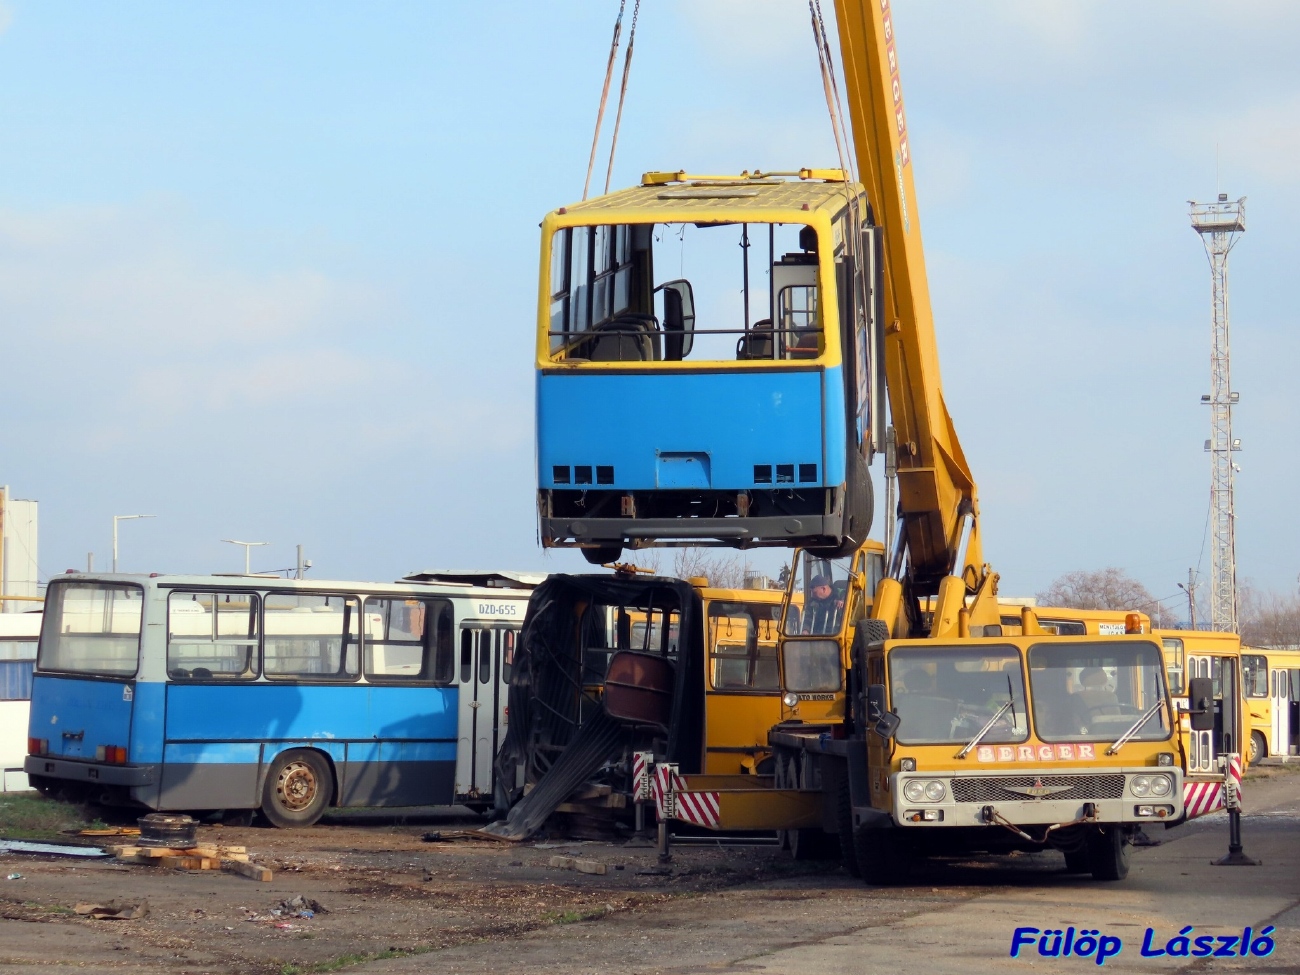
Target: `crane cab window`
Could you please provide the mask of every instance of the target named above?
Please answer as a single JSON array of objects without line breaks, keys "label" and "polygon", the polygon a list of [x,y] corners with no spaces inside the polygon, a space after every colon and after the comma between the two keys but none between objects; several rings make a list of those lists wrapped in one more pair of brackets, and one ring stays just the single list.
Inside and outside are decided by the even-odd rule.
[{"label": "crane cab window", "polygon": [[594,362],[690,363],[761,360],[792,363],[818,359],[826,350],[824,302],[820,298],[820,259],[816,232],[807,225],[702,220],[696,223],[597,225],[559,229],[549,243],[549,307],[546,345],[553,361]]}]

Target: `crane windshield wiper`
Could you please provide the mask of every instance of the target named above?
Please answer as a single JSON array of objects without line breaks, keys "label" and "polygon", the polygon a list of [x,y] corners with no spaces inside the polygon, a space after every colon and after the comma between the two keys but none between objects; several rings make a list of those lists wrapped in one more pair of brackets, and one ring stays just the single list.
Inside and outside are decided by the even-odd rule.
[{"label": "crane windshield wiper", "polygon": [[1164,707],[1164,700],[1159,700],[1143,714],[1120,736],[1109,746],[1106,752],[1107,755],[1114,755],[1130,740],[1134,737],[1141,728],[1159,711]]},{"label": "crane windshield wiper", "polygon": [[969,752],[982,741],[1002,715],[1014,706],[1013,698],[1009,698],[992,716],[956,756],[957,759],[964,759]]}]

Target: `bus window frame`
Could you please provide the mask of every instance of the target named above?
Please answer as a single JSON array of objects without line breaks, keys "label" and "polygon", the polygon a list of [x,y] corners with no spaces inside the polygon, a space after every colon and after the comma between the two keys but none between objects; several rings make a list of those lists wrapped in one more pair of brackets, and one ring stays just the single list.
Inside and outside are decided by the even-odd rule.
[{"label": "bus window frame", "polygon": [[[134,583],[71,580],[52,582],[47,589],[34,673],[59,674],[94,680],[132,681],[138,678],[142,665],[146,610],[145,587]],[[48,645],[47,627],[55,627],[55,638],[63,634],[57,628],[62,619],[63,599],[62,593],[68,589],[108,589],[138,592],[140,601],[140,625],[136,635],[135,666],[132,671],[102,671],[80,670],[47,666],[43,661],[44,651]],[[50,588],[54,588],[56,595],[53,605],[57,606],[58,612],[51,611]]]},{"label": "bus window frame", "polygon": [[[362,595],[361,674],[366,684],[409,686],[446,686],[455,682],[450,679],[439,679],[439,650],[436,626],[444,611],[452,616],[454,627],[454,606],[451,598],[435,596],[378,594],[369,593]],[[371,673],[370,666],[373,660],[367,655],[372,643],[365,620],[370,601],[399,602],[419,602],[424,608],[423,634],[420,641],[396,641],[389,639],[380,639],[372,642],[386,646],[420,646],[422,650],[422,663],[419,675],[412,677],[395,674]]]},{"label": "bus window frame", "polygon": [[[210,683],[255,682],[262,673],[262,593],[247,589],[224,589],[169,587],[159,587],[167,592],[164,602],[166,617],[166,638],[163,650],[163,662],[167,681],[181,683]],[[214,608],[219,596],[246,596],[254,603],[251,614],[259,631],[252,637],[222,640],[217,632],[218,613],[214,610],[210,615],[213,634],[207,642],[214,647],[223,643],[246,646],[251,642],[252,646],[245,672],[237,674],[218,674],[210,672],[207,677],[195,677],[190,674],[177,677],[173,671],[172,650],[173,636],[171,624],[171,600],[176,595],[185,596],[212,595]]]},{"label": "bus window frame", "polygon": [[[1267,699],[1271,697],[1271,686],[1269,678],[1269,665],[1267,656],[1263,654],[1254,654],[1242,653],[1240,657],[1241,663],[1241,673],[1243,697],[1247,699],[1256,700]],[[1262,690],[1256,691],[1261,686]]]},{"label": "bus window frame", "polygon": [[[261,676],[269,682],[282,683],[313,683],[336,684],[358,683],[362,681],[361,634],[363,627],[362,614],[363,596],[359,593],[336,590],[325,591],[309,590],[288,590],[268,589],[262,591],[261,618],[261,638],[259,660]],[[269,673],[266,666],[266,644],[269,636],[266,623],[268,601],[277,596],[328,598],[342,598],[345,607],[351,602],[355,614],[357,633],[351,645],[356,648],[356,673],[346,674],[349,644],[348,637],[347,614],[345,609],[339,663],[343,673],[330,675],[305,673],[279,674]],[[293,637],[295,634],[274,634],[278,637]]]}]

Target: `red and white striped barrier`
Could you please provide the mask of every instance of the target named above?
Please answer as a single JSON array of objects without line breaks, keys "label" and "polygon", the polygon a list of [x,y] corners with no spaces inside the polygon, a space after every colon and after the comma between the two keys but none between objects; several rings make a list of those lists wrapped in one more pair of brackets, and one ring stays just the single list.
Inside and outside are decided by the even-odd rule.
[{"label": "red and white striped barrier", "polygon": [[1228,755],[1223,781],[1184,782],[1184,802],[1187,820],[1225,808],[1241,809],[1242,769],[1240,756],[1235,753]]},{"label": "red and white striped barrier", "polygon": [[657,815],[662,820],[674,819],[702,827],[716,829],[720,822],[720,797],[718,792],[684,790],[682,778],[678,775],[676,765],[665,763],[653,767],[653,789]]},{"label": "red and white striped barrier", "polygon": [[651,770],[653,762],[653,752],[635,752],[632,757],[633,763],[633,798],[635,803],[648,803],[653,801],[654,794]]},{"label": "red and white striped barrier", "polygon": [[1186,813],[1186,818],[1189,820],[1222,808],[1225,806],[1222,782],[1184,782],[1184,802]]}]

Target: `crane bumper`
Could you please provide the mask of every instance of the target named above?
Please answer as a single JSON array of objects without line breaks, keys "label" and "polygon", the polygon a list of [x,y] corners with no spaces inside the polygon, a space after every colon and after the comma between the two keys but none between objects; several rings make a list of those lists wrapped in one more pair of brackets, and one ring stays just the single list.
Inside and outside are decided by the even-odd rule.
[{"label": "crane bumper", "polygon": [[1151,822],[1172,822],[1181,819],[1184,811],[1182,773],[1176,768],[1135,767],[1099,770],[1044,770],[1001,774],[979,774],[949,771],[895,773],[891,778],[892,820],[899,827],[965,827],[991,825],[1040,826],[1062,826],[1081,822],[1136,825]]}]

